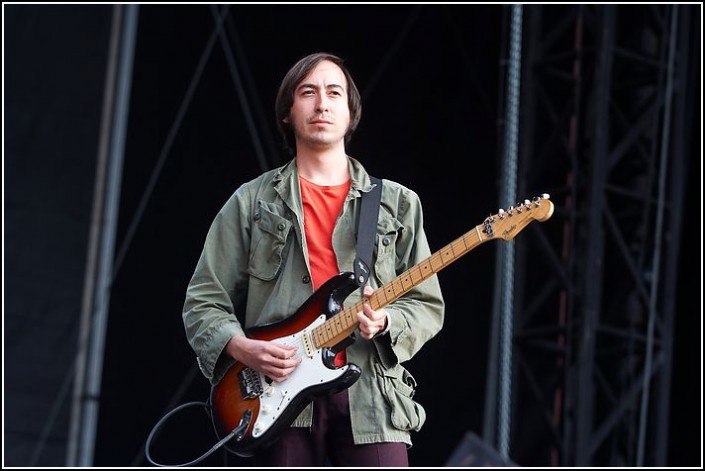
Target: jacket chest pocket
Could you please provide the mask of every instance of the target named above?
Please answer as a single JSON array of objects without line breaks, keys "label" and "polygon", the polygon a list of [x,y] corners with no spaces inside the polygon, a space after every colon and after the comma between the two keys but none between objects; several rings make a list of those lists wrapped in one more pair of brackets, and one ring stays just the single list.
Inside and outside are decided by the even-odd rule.
[{"label": "jacket chest pocket", "polygon": [[283,253],[292,224],[288,219],[274,212],[261,201],[255,210],[251,241],[251,245],[248,272],[253,276],[266,281],[274,279],[279,271],[283,263]]},{"label": "jacket chest pocket", "polygon": [[403,227],[397,219],[389,218],[379,222],[376,245],[377,256],[375,262],[375,273],[380,283],[383,284],[389,282],[397,276],[396,269],[396,247],[400,232]]}]

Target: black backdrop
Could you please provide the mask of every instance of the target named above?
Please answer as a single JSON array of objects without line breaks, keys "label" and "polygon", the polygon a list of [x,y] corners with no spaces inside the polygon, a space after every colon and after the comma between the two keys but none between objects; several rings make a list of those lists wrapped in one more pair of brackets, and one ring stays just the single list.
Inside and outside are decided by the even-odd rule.
[{"label": "black backdrop", "polygon": [[[498,7],[433,8],[425,7],[264,7],[232,8],[231,17],[241,42],[238,70],[244,80],[248,70],[253,80],[248,96],[254,117],[258,106],[267,119],[259,133],[274,142],[275,159],[285,160],[272,120],[275,92],[288,67],[302,55],[319,50],[331,51],[345,58],[364,97],[362,122],[348,149],[375,175],[394,179],[415,189],[423,200],[430,244],[436,250],[480,222],[496,206],[496,120],[499,46],[502,10]],[[185,341],[180,316],[185,287],[199,254],[210,221],[234,189],[261,171],[224,52],[218,44],[210,58],[113,289],[99,434],[107,435],[123,420],[133,438],[133,450],[137,454],[145,433],[171,398],[195,360]],[[409,366],[419,382],[418,400],[427,407],[428,421],[411,450],[414,465],[438,465],[451,453],[465,430],[480,430],[491,295],[493,249],[485,246],[440,274],[448,305],[446,329]],[[212,29],[213,19],[208,8],[198,6],[178,8],[142,7],[136,56],[118,241],[132,218]],[[208,421],[196,411],[191,423],[184,425],[181,461],[193,457],[213,443]],[[95,464],[116,463],[123,452],[108,441],[99,440]],[[182,400],[205,400],[208,392],[206,380],[199,375]],[[123,412],[131,406],[147,411],[136,420]],[[125,349],[125,340],[144,347]]]},{"label": "black backdrop", "polygon": [[[187,401],[205,401],[210,390],[206,380],[195,371],[195,359],[185,340],[180,316],[184,292],[212,218],[236,186],[263,171],[247,124],[250,118],[263,142],[268,167],[285,161],[273,123],[273,101],[280,79],[293,62],[310,51],[325,50],[345,57],[363,95],[363,118],[348,150],[376,176],[394,179],[417,190],[424,204],[427,232],[432,249],[438,249],[497,210],[499,92],[505,7],[494,5],[366,5],[271,5],[229,6],[230,53],[216,42],[187,107],[184,101],[214,25],[209,6],[140,5],[116,248],[126,250],[112,286],[95,457],[95,466],[147,465],[142,452],[149,430],[165,412]],[[26,313],[57,312],[48,300],[41,309],[26,301],[37,278],[27,267],[43,265],[42,254],[66,251],[70,260],[72,297],[65,301],[67,317],[78,312],[87,226],[98,115],[86,106],[77,120],[54,120],[63,137],[80,122],[84,140],[81,150],[66,146],[67,139],[46,134],[55,144],[34,150],[26,137],[8,151],[8,219],[8,248],[21,249],[6,265],[14,296],[8,316],[14,334],[31,331]],[[419,383],[416,399],[425,406],[429,417],[410,451],[412,466],[441,466],[468,431],[482,432],[495,247],[487,243],[439,274],[447,303],[446,328],[407,365]],[[109,7],[37,7],[14,18],[33,18],[16,35],[13,78],[41,76],[45,88],[57,76],[42,72],[42,64],[60,62],[63,53],[73,68],[62,83],[81,97],[92,90],[92,109],[99,109],[105,59],[92,52],[77,56],[75,50],[51,48],[53,37],[83,35],[79,48],[106,49]],[[671,463],[692,465],[698,460],[699,438],[684,431],[696,426],[697,384],[693,371],[679,369],[697,352],[700,318],[675,321],[682,343],[676,342],[672,420]],[[154,457],[165,464],[186,462],[201,454],[216,441],[205,413],[193,410],[173,419],[155,444]],[[73,195],[81,187],[79,222],[70,234],[45,230],[41,222],[56,195]],[[42,342],[13,342],[8,353],[9,378],[21,380],[27,372],[61,378],[69,369],[36,366],[26,352],[43,348]],[[15,125],[26,133],[33,116],[15,112],[29,101],[38,115],[48,100],[36,97],[36,82],[13,80],[14,116],[26,117]],[[47,418],[56,388],[45,390],[35,384],[36,401],[44,401],[38,421]],[[202,464],[245,465],[247,461],[218,452]],[[56,299],[58,274],[43,281],[43,294],[32,299]],[[228,57],[232,57],[247,97],[249,113],[237,93]],[[74,343],[76,320],[60,323],[67,344]],[[27,465],[31,449],[14,448],[14,465]],[[21,416],[7,422],[11,437],[22,436]],[[25,210],[29,187],[38,193],[40,201]],[[83,106],[79,97],[66,104],[50,103],[52,109]],[[696,289],[692,276],[681,283],[684,290]],[[70,206],[77,197],[62,196],[63,207]],[[150,194],[144,192],[153,176],[158,180]],[[53,431],[59,449],[65,431]],[[133,238],[127,238],[129,226],[137,224]],[[147,202],[144,213],[137,212],[143,198]],[[175,123],[182,105],[185,119]],[[66,403],[62,408],[65,425],[68,416]],[[29,217],[35,224],[17,225]],[[166,137],[176,130],[173,143]]]}]

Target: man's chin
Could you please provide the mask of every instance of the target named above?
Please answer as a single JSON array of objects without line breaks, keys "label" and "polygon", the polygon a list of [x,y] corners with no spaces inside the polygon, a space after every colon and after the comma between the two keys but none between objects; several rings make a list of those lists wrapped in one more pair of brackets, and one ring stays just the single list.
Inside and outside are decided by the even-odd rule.
[{"label": "man's chin", "polygon": [[313,148],[329,148],[339,143],[343,140],[343,136],[336,136],[329,133],[319,133],[319,134],[308,136],[304,141],[305,144]]}]

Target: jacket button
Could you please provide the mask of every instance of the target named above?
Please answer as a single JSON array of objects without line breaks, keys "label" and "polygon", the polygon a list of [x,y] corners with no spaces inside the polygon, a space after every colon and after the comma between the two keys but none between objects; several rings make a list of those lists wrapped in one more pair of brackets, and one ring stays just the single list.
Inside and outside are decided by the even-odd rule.
[{"label": "jacket button", "polygon": [[261,214],[259,211],[255,213],[254,218],[255,220],[259,220],[261,218]]},{"label": "jacket button", "polygon": [[277,227],[279,231],[280,231],[284,230],[285,226],[285,224],[283,223],[279,223]]},{"label": "jacket button", "polygon": [[303,275],[302,281],[304,284],[308,284],[310,281],[310,277],[309,275],[305,275],[304,277]]},{"label": "jacket button", "polygon": [[389,237],[384,237],[383,242],[382,240],[383,245],[388,246],[390,244],[390,240]]}]

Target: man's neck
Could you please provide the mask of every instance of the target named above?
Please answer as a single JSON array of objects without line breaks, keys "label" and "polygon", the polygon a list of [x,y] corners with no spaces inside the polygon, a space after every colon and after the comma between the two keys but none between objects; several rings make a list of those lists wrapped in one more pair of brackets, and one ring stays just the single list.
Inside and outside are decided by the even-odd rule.
[{"label": "man's neck", "polygon": [[338,185],[344,183],[350,178],[348,164],[348,160],[344,150],[336,149],[322,152],[317,152],[305,151],[301,153],[297,153],[296,159],[299,175],[316,184],[326,186]]}]

